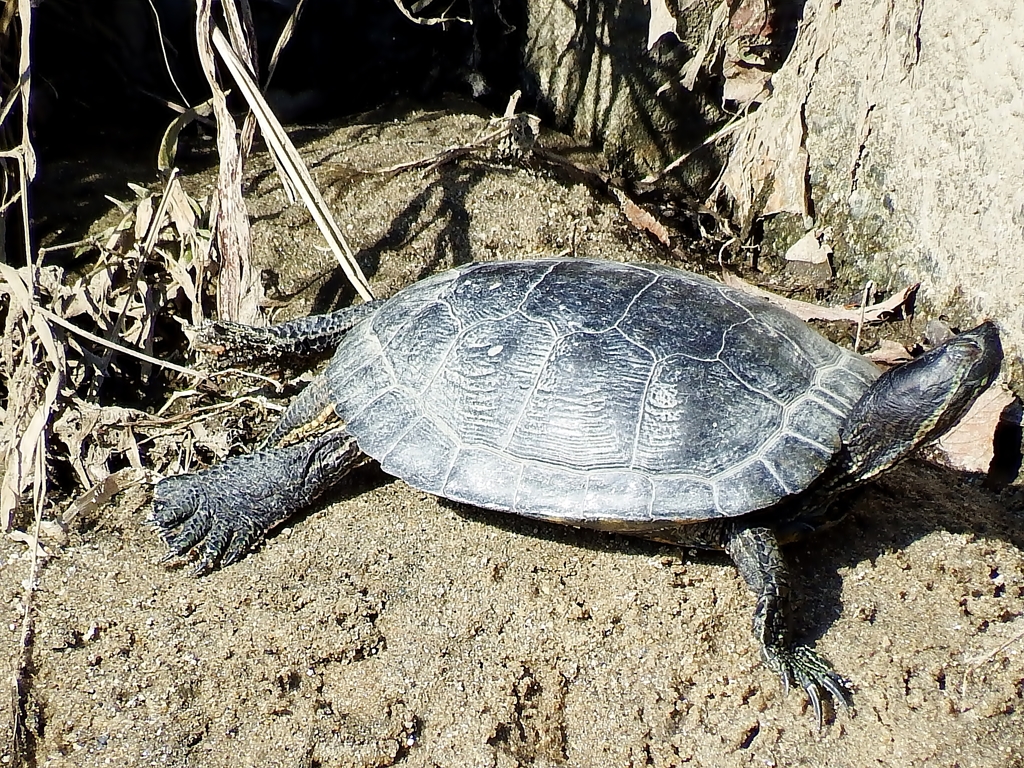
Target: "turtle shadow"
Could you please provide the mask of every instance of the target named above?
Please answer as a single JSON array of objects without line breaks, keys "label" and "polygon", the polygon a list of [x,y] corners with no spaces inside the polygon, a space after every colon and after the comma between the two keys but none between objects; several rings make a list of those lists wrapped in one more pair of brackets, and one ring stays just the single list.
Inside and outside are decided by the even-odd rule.
[{"label": "turtle shadow", "polygon": [[1002,540],[1019,549],[1024,549],[1024,504],[1020,489],[1010,487],[1000,491],[985,487],[983,475],[952,471],[918,460],[910,460],[882,478],[835,502],[847,506],[847,514],[838,524],[785,547],[794,593],[796,635],[809,643],[818,641],[842,613],[843,569],[852,569],[863,562],[872,562],[889,552],[903,550],[932,533],[941,531]]},{"label": "turtle shadow", "polygon": [[[865,561],[871,562],[890,551],[901,550],[936,531],[1001,539],[1024,550],[1024,493],[1011,487],[1000,492],[984,486],[984,476],[953,471],[913,459],[877,481],[836,500],[845,507],[846,516],[838,523],[785,546],[784,553],[790,566],[795,638],[810,643],[818,642],[842,613],[843,572]],[[619,553],[642,557],[671,557],[728,569],[729,577],[742,581],[730,558],[723,552],[676,546],[621,534],[579,528],[493,511],[438,498],[438,503],[465,518],[478,521],[513,534],[571,546],[597,553]],[[389,482],[389,476],[376,468],[377,483]]]},{"label": "turtle shadow", "polygon": [[[937,530],[1000,539],[1024,550],[1024,491],[1011,487],[1000,492],[985,487],[982,476],[950,471],[913,459],[877,481],[834,502],[846,506],[846,516],[835,525],[784,547],[790,568],[793,593],[794,637],[810,645],[820,640],[843,612],[842,595],[844,577],[840,571],[907,547]],[[615,533],[578,528],[476,507],[438,497],[437,503],[464,518],[519,536],[570,546],[596,553],[615,553],[643,557],[670,557],[729,569],[722,577],[742,580],[726,553],[682,547]],[[271,541],[283,528],[296,525],[332,504],[347,501],[397,481],[373,462],[353,473],[312,506],[299,511],[267,538]]]}]

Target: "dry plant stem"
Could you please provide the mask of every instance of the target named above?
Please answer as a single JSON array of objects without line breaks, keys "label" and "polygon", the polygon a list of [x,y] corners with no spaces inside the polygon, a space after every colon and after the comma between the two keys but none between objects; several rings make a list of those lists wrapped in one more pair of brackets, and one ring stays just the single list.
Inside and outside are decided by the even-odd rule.
[{"label": "dry plant stem", "polygon": [[[145,420],[139,422],[143,424],[150,423],[163,425],[175,424],[180,421],[187,419],[190,424],[201,419],[197,415],[201,414],[214,415],[222,410],[228,409],[243,403],[251,403],[259,406],[269,411],[281,412],[285,411],[285,406],[272,402],[261,396],[254,396],[248,393],[237,396],[233,400],[194,408],[186,412],[163,418],[168,406],[177,400],[192,396],[198,396],[202,394],[196,390],[187,390],[174,393],[165,405],[155,414],[156,418],[149,421]],[[142,442],[146,441],[145,437]]]},{"label": "dry plant stem", "polygon": [[654,183],[683,164],[698,151],[731,134],[743,126],[748,119],[749,113],[741,116],[736,116],[723,127],[705,139],[697,146],[683,154],[660,171],[649,175],[643,179],[641,183]]},{"label": "dry plant stem", "polygon": [[165,71],[175,89],[183,104],[187,104],[188,102],[176,80],[167,55],[167,50],[163,33],[160,16],[154,4],[154,0],[147,0],[148,4],[153,16]]},{"label": "dry plant stem", "polygon": [[[14,106],[21,98],[23,89],[27,86],[27,81],[23,80],[7,94],[6,98],[0,104],[0,124],[4,123],[9,115]],[[8,156],[14,156],[9,154],[5,153]]]},{"label": "dry plant stem", "polygon": [[[257,76],[258,64],[257,42],[255,37],[251,10],[248,0],[228,0],[221,4],[233,50],[240,53],[248,72],[255,80]],[[239,151],[243,168],[250,153],[255,133],[255,123],[251,112],[244,117],[239,134]]]},{"label": "dry plant stem", "polygon": [[1018,633],[991,651],[982,656],[971,660],[971,664],[965,671],[962,682],[960,692],[961,700],[966,699],[966,689],[968,680],[971,675],[984,664],[991,660],[997,655],[1019,641],[1024,640],[1024,630]]},{"label": "dry plant stem", "polygon": [[[45,465],[47,450],[45,434],[35,444],[33,502],[35,516],[29,575],[22,600],[23,610],[19,657],[13,680],[13,691],[15,704],[13,730],[16,744],[26,742],[26,713],[30,691],[30,680],[32,669],[33,613],[33,599],[37,587],[40,564],[39,545],[42,517],[43,500],[46,496],[46,474]],[[15,752],[16,759],[25,760],[27,756],[16,745]],[[52,381],[59,381],[61,377],[57,374]]]},{"label": "dry plant stem", "polygon": [[[188,432],[196,425],[208,421],[224,411],[230,411],[245,403],[255,404],[269,411],[280,413],[285,409],[281,406],[271,403],[262,397],[240,396],[231,400],[192,410],[191,412],[162,420],[160,437],[165,438],[175,434]],[[156,436],[150,436],[138,440],[137,445],[144,446],[151,442]],[[147,422],[138,422],[144,424]]]},{"label": "dry plant stem", "polygon": [[237,142],[237,127],[227,107],[225,94],[217,81],[210,31],[214,28],[212,16],[212,0],[197,0],[196,31],[197,46],[203,71],[211,88],[213,109],[217,124],[218,150],[220,165],[217,188],[211,208],[211,225],[217,245],[221,267],[217,295],[217,308],[220,319],[231,319],[242,322],[252,322],[257,319],[255,301],[252,301],[250,263],[251,240],[246,206],[241,194],[242,163]]},{"label": "dry plant stem", "polygon": [[[21,198],[20,192],[15,192],[7,201],[0,205],[0,216],[5,215],[8,209],[19,202]],[[5,153],[0,152],[0,158],[7,156]]]},{"label": "dry plant stem", "polygon": [[414,15],[402,4],[402,0],[393,0],[401,14],[414,23],[427,26],[451,22],[458,22],[472,24],[472,20],[459,17],[447,17],[442,15],[441,17],[418,17]]},{"label": "dry plant stem", "polygon": [[251,74],[255,74],[257,67],[257,51],[251,10],[248,0],[223,0],[221,6],[233,48],[236,52],[240,52],[244,55],[247,68]]},{"label": "dry plant stem", "polygon": [[114,472],[90,487],[76,498],[64,511],[61,516],[61,521],[66,527],[83,513],[97,509],[119,493],[133,486],[146,482],[154,482],[159,476],[154,472],[128,467]]},{"label": "dry plant stem", "polygon": [[19,653],[12,680],[13,717],[12,730],[14,741],[14,758],[18,763],[27,764],[25,745],[27,741],[25,730],[27,726],[26,718],[30,689],[30,681],[32,666],[33,613],[32,608],[39,568],[38,545],[41,523],[41,506],[37,506],[29,577],[22,600],[23,607],[22,624],[19,642]]},{"label": "dry plant stem", "polygon": [[[36,157],[30,139],[29,121],[31,84],[30,45],[32,10],[32,0],[18,0],[18,12],[21,22],[19,74],[22,121],[20,148],[24,163],[23,174],[29,182],[34,179],[36,172]],[[29,232],[26,219],[26,227],[25,232]],[[23,195],[25,191],[23,183]],[[27,208],[25,212],[27,220]]]},{"label": "dry plant stem", "polygon": [[723,243],[719,249],[718,254],[718,261],[719,267],[724,269],[724,254],[727,248],[737,242],[737,237],[731,237]]},{"label": "dry plant stem", "polygon": [[[28,324],[35,325],[33,314],[35,269],[32,259],[28,204],[28,184],[35,176],[36,162],[28,125],[31,84],[30,74],[32,5],[30,0],[19,0],[18,9],[21,25],[19,73],[22,122],[19,150],[20,154],[17,160],[26,263],[30,267],[24,307],[26,315],[26,343],[32,353],[32,341],[28,331]],[[25,742],[25,717],[29,692],[29,680],[32,663],[32,602],[38,571],[38,548],[33,546],[29,580],[23,600],[24,607],[19,657],[12,678],[12,733],[15,741],[13,755],[15,762],[27,762],[28,758],[23,749]],[[56,349],[46,349],[53,356],[54,374],[46,389],[46,395],[41,409],[34,415],[30,426],[41,413],[43,422],[33,455],[35,460],[34,488],[35,524],[35,541],[38,542],[45,488],[46,473],[45,468],[46,442],[42,434],[49,420],[50,410],[62,377],[62,366],[58,367]],[[54,344],[48,328],[39,339]],[[5,530],[10,528],[10,518],[1,521]]]},{"label": "dry plant stem", "polygon": [[856,334],[853,349],[855,352],[859,351],[859,347],[861,339],[862,329],[864,324],[868,298],[873,286],[872,280],[866,282],[863,292],[860,309],[860,314],[856,330]]},{"label": "dry plant stem", "polygon": [[170,192],[177,175],[176,167],[168,175],[159,205],[150,221],[146,237],[141,247],[138,262],[129,283],[130,288],[126,295],[122,306],[114,324],[106,334],[106,340],[111,343],[103,345],[109,350],[104,354],[98,367],[103,371],[108,367],[114,351],[122,348],[114,343],[114,339],[121,335],[132,298],[137,287],[139,278],[152,253],[166,214],[170,198]]},{"label": "dry plant stem", "polygon": [[[489,144],[508,130],[508,122],[514,118],[517,105],[522,93],[518,90],[511,95],[502,117],[493,119],[468,143],[446,147],[433,155],[423,158],[372,171],[378,174],[391,174],[424,167],[426,173],[456,159],[488,146]],[[557,155],[558,159],[551,161],[570,165],[580,170],[576,165]],[[534,148],[534,153],[540,155],[540,149]]]},{"label": "dry plant stem", "polygon": [[96,238],[88,238],[82,240],[58,244],[44,247],[40,247],[37,251],[41,256],[51,253],[62,251],[75,249],[84,246],[91,246],[101,248],[102,246],[98,244]]},{"label": "dry plant stem", "polygon": [[[4,426],[15,430],[6,434],[7,440],[0,462],[3,466],[3,478],[0,484],[0,527],[9,530],[27,478],[26,467],[35,466],[33,458],[42,445],[45,459],[45,433],[64,378],[65,362],[62,346],[58,346],[41,307],[35,306],[34,283],[38,267],[31,259],[30,237],[25,242],[28,279],[23,280],[17,271],[0,262],[0,273],[7,285],[11,299],[10,312],[22,311],[24,327],[24,346],[15,376],[20,384],[9,393],[9,404],[18,404],[17,409],[23,411],[22,416],[11,416],[18,422]],[[37,340],[53,369],[41,398],[37,392],[43,377],[36,344]],[[27,223],[27,179],[20,158],[18,168],[23,195],[21,208],[25,219],[26,232],[30,232]],[[32,478],[34,493],[40,494],[39,484],[45,481],[45,471],[37,471]],[[26,377],[20,376],[26,369],[32,373]],[[22,420],[30,411],[31,415],[26,421]]]},{"label": "dry plant stem", "polygon": [[141,352],[121,345],[98,336],[79,328],[63,318],[41,307],[37,307],[35,311],[50,321],[77,335],[108,348],[112,349],[145,362],[165,368],[199,379],[207,379],[207,374],[147,355]]},{"label": "dry plant stem", "polygon": [[249,378],[269,384],[274,387],[277,392],[281,392],[283,388],[281,382],[268,376],[236,368],[229,368],[207,374],[207,378],[212,379],[224,376],[236,376]]},{"label": "dry plant stem", "polygon": [[373,295],[351,249],[334,219],[297,151],[280,124],[275,118],[242,64],[219,29],[214,28],[212,35],[213,44],[255,115],[265,139],[274,154],[278,155],[289,173],[314,220],[327,240],[339,263],[352,285],[365,301],[373,301]]},{"label": "dry plant stem", "polygon": [[273,51],[267,69],[267,74],[264,83],[264,93],[268,87],[276,70],[280,54],[283,49],[291,39],[294,33],[294,30],[304,9],[306,0],[298,0],[297,4],[289,16],[284,26]]},{"label": "dry plant stem", "polygon": [[115,349],[121,353],[141,360],[148,363],[174,371],[201,380],[227,375],[236,375],[254,379],[268,383],[280,389],[280,382],[268,377],[252,372],[239,369],[228,369],[212,373],[205,373],[153,357],[134,349],[117,344],[77,327],[65,319],[41,307],[36,307],[35,312],[52,322],[75,334],[98,344]]},{"label": "dry plant stem", "polygon": [[[0,528],[8,531],[23,487],[24,469],[49,421],[50,414],[63,373],[63,357],[58,349],[49,327],[34,310],[35,277],[38,267],[32,258],[31,239],[28,234],[24,239],[25,261],[28,266],[28,281],[24,282],[15,270],[0,262],[0,270],[11,291],[11,313],[18,304],[25,316],[25,348],[21,365],[35,367],[36,353],[30,332],[34,329],[54,369],[54,374],[46,387],[42,402],[35,410],[21,434],[13,433],[0,458],[3,474],[0,490]],[[30,63],[31,3],[27,0],[19,0],[18,12],[21,20],[20,81],[19,92],[22,104],[23,119],[20,141],[14,156],[18,173],[20,207],[24,233],[31,233],[28,205],[28,186],[35,173],[35,159],[27,123],[30,89]],[[27,395],[25,402],[34,402],[34,393],[21,392]],[[38,474],[33,480],[36,485],[41,481]],[[20,395],[13,392],[8,397],[15,399]]]},{"label": "dry plant stem", "polygon": [[784,297],[758,287],[730,272],[723,271],[722,280],[725,284],[763,298],[783,308],[804,320],[816,319],[832,322],[856,322],[863,314],[864,322],[879,322],[888,314],[905,305],[916,293],[921,284],[911,284],[884,301],[868,306],[863,307],[863,311],[817,305]]},{"label": "dry plant stem", "polygon": [[[278,39],[271,56],[261,94],[265,96],[276,69],[279,57],[284,48],[292,37],[296,25],[305,5],[305,0],[299,0],[286,22]],[[276,153],[271,152],[270,156],[276,168],[289,204],[295,204],[298,200],[298,193]],[[248,154],[255,131],[256,121],[255,111],[250,110],[243,122],[242,133],[242,143],[244,154]]]}]

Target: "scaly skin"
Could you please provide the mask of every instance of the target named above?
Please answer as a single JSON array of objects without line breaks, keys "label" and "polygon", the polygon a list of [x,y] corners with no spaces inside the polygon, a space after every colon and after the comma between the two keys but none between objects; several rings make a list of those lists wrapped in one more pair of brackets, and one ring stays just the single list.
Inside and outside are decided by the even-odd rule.
[{"label": "scaly skin", "polygon": [[[321,375],[296,398],[256,452],[232,458],[197,473],[166,478],[156,485],[151,519],[174,557],[198,550],[197,574],[239,561],[275,527],[297,511],[307,507],[368,458],[360,452],[354,440],[338,423],[284,445],[289,434],[313,423],[330,406],[325,379]],[[313,356],[334,348],[344,333],[376,310],[375,302],[324,315],[302,318],[266,328],[227,322],[215,323],[204,330],[201,344],[219,350],[223,360],[234,361],[250,358],[267,360],[290,356]]]},{"label": "scaly skin", "polygon": [[286,441],[291,442],[291,437],[296,433],[301,432],[302,428],[313,424],[322,417],[326,410],[333,410],[333,404],[330,399],[330,389],[325,377],[318,376],[294,398],[271,432],[261,443],[261,448],[267,448],[279,445]]},{"label": "scaly skin", "polygon": [[822,689],[826,690],[835,701],[847,708],[852,701],[847,681],[835,673],[828,664],[809,647],[793,643],[790,625],[790,592],[788,570],[774,530],[768,527],[742,527],[736,526],[728,535],[724,546],[757,600],[753,618],[753,634],[760,644],[765,665],[781,676],[786,691],[795,680],[806,692],[811,702],[819,726],[823,722]]},{"label": "scaly skin", "polygon": [[251,359],[271,360],[286,357],[301,358],[333,351],[345,333],[361,321],[374,313],[380,302],[369,302],[363,304],[338,310],[328,314],[308,316],[266,327],[258,327],[224,321],[212,323],[203,329],[197,345],[218,352],[226,362],[235,363],[245,362]]},{"label": "scaly skin", "polygon": [[367,459],[357,447],[354,439],[339,427],[312,438],[283,447],[275,447],[228,459],[199,473],[166,478],[157,484],[154,496],[152,520],[173,556],[184,556],[195,548],[200,553],[195,573],[205,573],[217,566],[229,565],[241,559],[274,528],[297,511],[306,508]]}]

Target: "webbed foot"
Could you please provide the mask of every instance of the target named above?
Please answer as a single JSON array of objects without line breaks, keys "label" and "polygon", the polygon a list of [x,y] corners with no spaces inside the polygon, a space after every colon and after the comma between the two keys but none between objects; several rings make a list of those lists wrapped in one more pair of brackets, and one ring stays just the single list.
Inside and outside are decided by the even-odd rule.
[{"label": "webbed foot", "polygon": [[823,691],[845,709],[853,705],[848,682],[832,670],[829,664],[810,648],[792,643],[790,625],[789,576],[774,529],[758,526],[738,527],[726,531],[724,545],[757,599],[753,620],[754,637],[759,641],[766,665],[780,675],[786,690],[795,682],[805,690],[811,702],[820,729],[823,722]]},{"label": "webbed foot", "polygon": [[232,497],[229,488],[221,487],[215,478],[205,473],[167,478],[157,485],[151,519],[169,550],[169,557],[183,557],[194,551],[199,555],[194,570],[197,575],[208,572],[218,565],[228,565],[240,559],[261,541],[276,521],[266,525],[258,520],[258,515],[240,500]]},{"label": "webbed foot", "polygon": [[264,539],[269,531],[299,510],[307,506],[360,462],[362,456],[352,437],[339,430],[281,448],[274,448],[232,458],[199,473],[165,478],[155,488],[151,520],[173,556],[197,555],[196,573],[201,574],[238,561]]}]

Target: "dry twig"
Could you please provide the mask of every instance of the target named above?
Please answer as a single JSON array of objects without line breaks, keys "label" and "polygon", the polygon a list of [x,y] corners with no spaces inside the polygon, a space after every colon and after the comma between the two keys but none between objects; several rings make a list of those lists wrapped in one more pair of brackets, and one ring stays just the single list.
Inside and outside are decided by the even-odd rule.
[{"label": "dry twig", "polygon": [[[340,265],[353,286],[365,301],[374,299],[369,285],[356,260],[355,255],[330,212],[312,177],[285,131],[266,103],[249,74],[219,29],[213,29],[212,42],[256,117],[267,143],[283,167],[287,168],[289,176],[338,260]],[[222,319],[232,319],[222,314]]]},{"label": "dry twig", "polygon": [[[443,11],[441,16],[435,17],[427,17],[414,15],[414,13],[405,7],[402,0],[394,0],[395,5],[402,15],[414,23],[421,25],[429,26],[453,22],[472,24],[472,20],[466,18],[445,16]],[[431,0],[421,0],[413,5],[415,11],[430,4]]]}]

